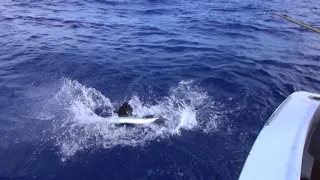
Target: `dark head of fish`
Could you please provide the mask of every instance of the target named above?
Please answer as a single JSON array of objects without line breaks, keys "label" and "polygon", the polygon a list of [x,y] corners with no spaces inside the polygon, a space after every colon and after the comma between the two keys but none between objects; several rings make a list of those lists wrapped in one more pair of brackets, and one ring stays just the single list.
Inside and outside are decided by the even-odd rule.
[{"label": "dark head of fish", "polygon": [[124,102],[122,106],[121,106],[117,112],[117,113],[119,117],[123,117],[132,116],[132,112],[133,110],[131,106],[130,106],[128,102]]}]

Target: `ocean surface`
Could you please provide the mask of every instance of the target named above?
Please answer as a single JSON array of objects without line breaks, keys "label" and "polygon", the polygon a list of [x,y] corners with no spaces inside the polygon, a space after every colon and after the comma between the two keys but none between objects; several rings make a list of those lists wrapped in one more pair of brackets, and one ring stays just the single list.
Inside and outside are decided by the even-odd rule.
[{"label": "ocean surface", "polygon": [[[76,0],[0,0],[0,179],[96,179],[163,179],[170,180],[198,179],[233,180],[238,178],[246,158],[254,141],[264,124],[275,109],[288,95],[295,91],[320,92],[320,35],[272,15],[273,10],[320,28],[320,1],[308,0],[228,0]],[[169,119],[165,123],[131,127],[113,125],[117,118],[113,111],[128,100],[137,116],[153,114]],[[98,108],[110,109],[110,117],[104,118],[93,113]]]}]

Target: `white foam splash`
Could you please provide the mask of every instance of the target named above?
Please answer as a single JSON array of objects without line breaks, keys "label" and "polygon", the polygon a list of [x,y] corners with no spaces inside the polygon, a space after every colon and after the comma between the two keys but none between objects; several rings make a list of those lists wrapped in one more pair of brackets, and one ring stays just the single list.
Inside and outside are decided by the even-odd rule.
[{"label": "white foam splash", "polygon": [[[129,103],[133,108],[133,114],[137,116],[152,115],[160,116],[168,120],[162,125],[152,124],[132,127],[120,126],[116,126],[113,122],[117,121],[117,116],[113,113],[115,109],[110,100],[98,91],[93,88],[87,87],[69,79],[65,79],[60,90],[55,97],[56,100],[64,110],[65,117],[55,121],[55,128],[57,144],[61,148],[61,152],[64,157],[68,157],[73,155],[80,150],[97,147],[111,148],[118,145],[123,146],[134,146],[143,145],[151,140],[166,138],[175,135],[179,135],[182,129],[191,130],[198,127],[197,110],[202,107],[208,97],[206,93],[201,92],[192,81],[182,81],[176,87],[171,90],[170,96],[164,98],[157,103],[152,105],[145,102],[141,102],[138,96],[132,97]],[[94,113],[94,109],[100,107],[108,107],[110,116],[109,118],[104,118],[99,116]]]}]

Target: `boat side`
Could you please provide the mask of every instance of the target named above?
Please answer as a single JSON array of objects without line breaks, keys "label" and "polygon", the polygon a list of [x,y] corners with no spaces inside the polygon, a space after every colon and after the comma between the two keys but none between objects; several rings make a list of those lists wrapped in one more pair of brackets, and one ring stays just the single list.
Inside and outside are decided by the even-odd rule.
[{"label": "boat side", "polygon": [[272,179],[283,180],[296,180],[300,179],[301,173],[302,158],[306,141],[310,130],[313,124],[315,113],[320,104],[320,95],[306,92],[297,92],[290,95],[276,110],[270,117],[258,136],[248,156],[239,178],[241,180],[268,180]]}]

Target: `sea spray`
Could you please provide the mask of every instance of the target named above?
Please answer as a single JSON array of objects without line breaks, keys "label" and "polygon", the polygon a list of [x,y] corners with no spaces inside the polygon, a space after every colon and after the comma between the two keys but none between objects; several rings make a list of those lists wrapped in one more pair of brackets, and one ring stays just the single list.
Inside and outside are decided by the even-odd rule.
[{"label": "sea spray", "polygon": [[[139,96],[133,96],[128,103],[133,107],[133,113],[135,116],[154,115],[166,119],[165,123],[161,125],[154,124],[140,125],[132,127],[122,126],[118,126],[114,123],[117,122],[117,115],[113,113],[115,109],[109,98],[94,88],[87,87],[74,80],[64,79],[59,91],[54,98],[64,109],[65,115],[63,119],[57,120],[54,123],[56,138],[56,144],[61,148],[61,154],[65,157],[69,157],[84,149],[100,147],[107,148],[111,148],[115,146],[141,146],[151,140],[167,138],[173,135],[179,135],[182,129],[189,130],[196,128],[199,124],[197,116],[197,111],[203,107],[206,102],[210,99],[208,95],[200,90],[192,81],[182,81],[175,87],[171,89],[168,96],[164,97],[155,104],[148,104],[148,102],[141,102]],[[97,115],[94,110],[102,107],[108,109],[110,117],[104,118]]]}]

